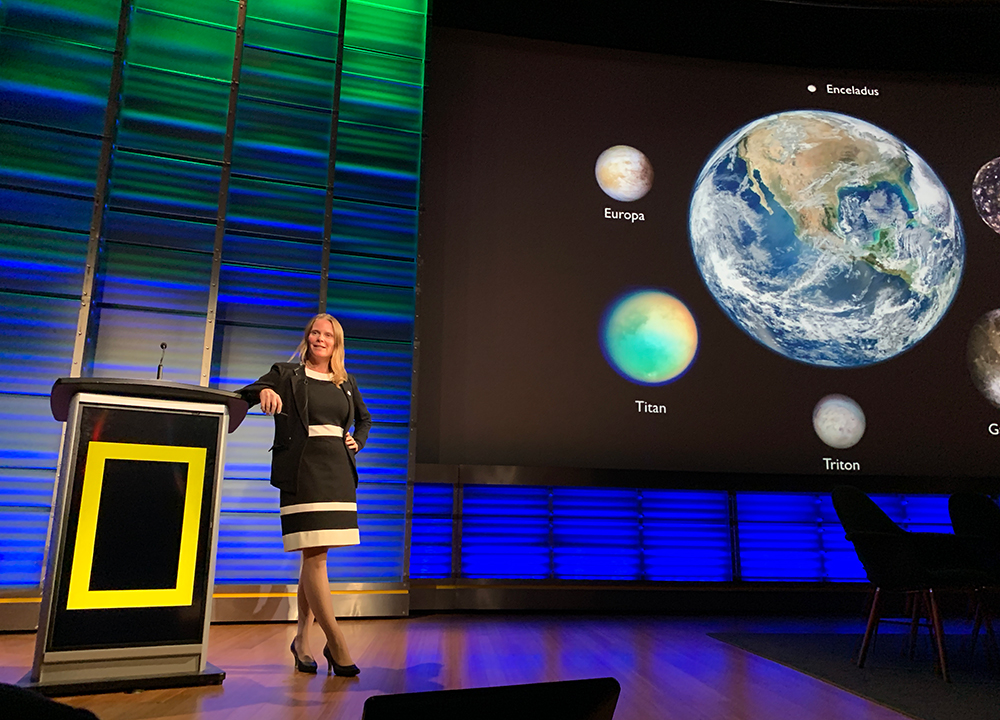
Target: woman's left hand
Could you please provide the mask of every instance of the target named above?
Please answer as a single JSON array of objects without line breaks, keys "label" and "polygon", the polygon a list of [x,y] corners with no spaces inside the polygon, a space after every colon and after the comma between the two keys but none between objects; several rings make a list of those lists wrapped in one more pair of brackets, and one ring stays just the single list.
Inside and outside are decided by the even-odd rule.
[{"label": "woman's left hand", "polygon": [[350,432],[346,432],[344,438],[346,446],[354,452],[357,453],[359,449],[358,443],[356,441],[352,436]]}]

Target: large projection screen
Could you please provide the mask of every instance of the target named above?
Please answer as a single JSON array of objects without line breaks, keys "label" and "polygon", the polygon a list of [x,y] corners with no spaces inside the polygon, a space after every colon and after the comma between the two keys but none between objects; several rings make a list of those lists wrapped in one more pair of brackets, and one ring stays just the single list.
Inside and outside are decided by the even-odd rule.
[{"label": "large projection screen", "polygon": [[604,483],[785,488],[914,481],[925,487],[982,487],[1000,472],[1000,173],[1000,90],[990,78],[826,70],[691,59],[437,29],[428,68],[418,331],[420,345],[416,452],[418,465],[577,469]]}]

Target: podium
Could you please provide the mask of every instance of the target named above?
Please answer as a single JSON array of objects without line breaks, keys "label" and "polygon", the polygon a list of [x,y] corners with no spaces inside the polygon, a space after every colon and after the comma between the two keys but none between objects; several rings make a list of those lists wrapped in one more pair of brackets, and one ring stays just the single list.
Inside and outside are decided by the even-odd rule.
[{"label": "podium", "polygon": [[169,382],[106,378],[58,378],[51,391],[51,408],[55,419],[66,423],[49,531],[40,615],[32,670],[20,683],[47,695],[83,694],[145,688],[221,684],[226,674],[206,661],[214,576],[226,434],[239,427],[248,405],[235,393]]}]

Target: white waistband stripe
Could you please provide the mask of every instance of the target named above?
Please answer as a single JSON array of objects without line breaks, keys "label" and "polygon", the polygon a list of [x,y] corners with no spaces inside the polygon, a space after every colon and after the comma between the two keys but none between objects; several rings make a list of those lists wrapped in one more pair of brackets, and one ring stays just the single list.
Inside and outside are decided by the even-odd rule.
[{"label": "white waistband stripe", "polygon": [[340,426],[329,424],[324,424],[322,425],[310,425],[308,434],[310,437],[323,436],[344,437],[344,429]]},{"label": "white waistband stripe", "polygon": [[357,502],[316,502],[314,503],[303,503],[281,507],[279,513],[281,516],[298,513],[307,512],[357,512]]}]

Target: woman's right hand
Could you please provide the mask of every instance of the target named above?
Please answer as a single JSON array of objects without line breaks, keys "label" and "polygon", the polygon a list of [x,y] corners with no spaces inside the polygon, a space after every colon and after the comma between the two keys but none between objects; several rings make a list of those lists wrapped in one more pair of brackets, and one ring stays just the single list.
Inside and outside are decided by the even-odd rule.
[{"label": "woman's right hand", "polygon": [[273,415],[282,411],[282,401],[279,395],[268,387],[260,391],[260,405],[263,412],[268,415]]}]

